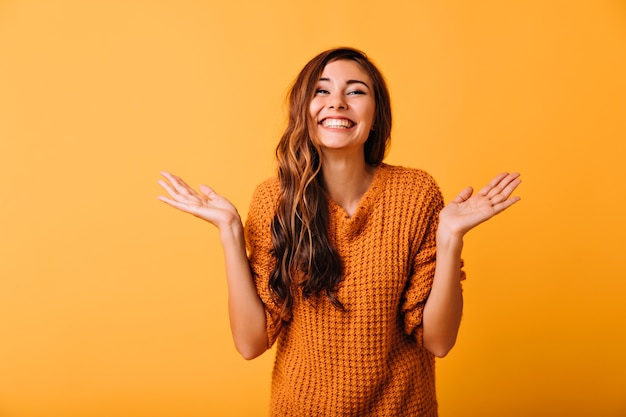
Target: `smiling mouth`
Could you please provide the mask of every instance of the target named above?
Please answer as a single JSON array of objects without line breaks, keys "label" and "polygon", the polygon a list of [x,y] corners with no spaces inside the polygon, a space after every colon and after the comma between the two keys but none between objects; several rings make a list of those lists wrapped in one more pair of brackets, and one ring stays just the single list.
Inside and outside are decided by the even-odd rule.
[{"label": "smiling mouth", "polygon": [[324,127],[329,128],[334,128],[345,129],[353,127],[356,124],[350,120],[346,119],[338,119],[328,118],[323,120],[319,123]]}]

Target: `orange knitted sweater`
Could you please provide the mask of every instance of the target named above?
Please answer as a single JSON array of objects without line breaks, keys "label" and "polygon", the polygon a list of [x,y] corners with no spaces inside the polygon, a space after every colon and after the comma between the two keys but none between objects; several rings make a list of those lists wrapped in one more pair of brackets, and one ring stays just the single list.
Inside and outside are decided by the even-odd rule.
[{"label": "orange knitted sweater", "polygon": [[433,281],[436,254],[435,237],[439,212],[444,204],[438,185],[427,173],[419,170],[381,164],[377,169],[372,183],[352,217],[333,201],[329,201],[329,234],[343,261],[344,276],[337,293],[346,311],[335,308],[325,296],[303,299],[300,293],[294,300],[291,320],[276,327],[272,325],[279,311],[268,290],[268,278],[274,264],[270,228],[280,189],[278,178],[268,179],[258,186],[254,193],[246,224],[246,236],[251,266],[258,293],[265,307],[268,326],[268,348],[277,340],[276,358],[272,377],[271,416],[360,416],[437,416],[434,373],[435,358],[422,345],[422,311]]}]

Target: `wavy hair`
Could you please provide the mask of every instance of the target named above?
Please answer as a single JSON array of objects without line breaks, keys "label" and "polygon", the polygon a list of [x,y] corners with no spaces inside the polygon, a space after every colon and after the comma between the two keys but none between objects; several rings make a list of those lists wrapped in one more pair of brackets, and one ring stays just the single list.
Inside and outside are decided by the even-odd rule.
[{"label": "wavy hair", "polygon": [[343,306],[336,294],[343,275],[342,261],[328,234],[328,202],[321,173],[321,150],[312,138],[314,124],[309,109],[318,82],[327,64],[338,60],[349,60],[358,63],[372,80],[375,103],[374,127],[364,145],[364,160],[374,167],[382,162],[389,144],[392,119],[389,92],[382,74],[363,52],[356,49],[343,47],[322,52],[306,64],[291,87],[288,98],[289,112],[287,126],[276,149],[281,192],[272,224],[273,254],[277,260],[269,279],[270,292],[281,309],[281,320],[290,321],[295,290],[300,286],[304,298],[325,294],[333,305],[342,310]]}]

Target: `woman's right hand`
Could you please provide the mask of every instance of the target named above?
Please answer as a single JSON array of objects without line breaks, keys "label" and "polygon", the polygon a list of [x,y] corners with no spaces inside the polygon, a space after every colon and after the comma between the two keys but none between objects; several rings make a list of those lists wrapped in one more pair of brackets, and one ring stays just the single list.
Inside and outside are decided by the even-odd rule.
[{"label": "woman's right hand", "polygon": [[268,340],[264,307],[257,293],[246,252],[242,221],[235,207],[226,199],[206,185],[201,185],[198,192],[188,185],[180,178],[167,172],[162,172],[164,179],[157,181],[170,197],[158,196],[159,200],[173,207],[207,221],[218,227],[224,255],[229,295],[228,299],[231,328],[235,345],[244,358],[251,359],[258,356],[267,350]]},{"label": "woman's right hand", "polygon": [[230,226],[235,222],[242,223],[237,210],[232,203],[225,198],[218,194],[210,187],[206,185],[201,185],[198,192],[191,187],[180,178],[168,172],[161,172],[162,176],[168,181],[162,179],[158,181],[159,185],[168,193],[170,197],[158,196],[158,199],[169,205],[182,211],[193,215],[209,222],[220,229]]}]

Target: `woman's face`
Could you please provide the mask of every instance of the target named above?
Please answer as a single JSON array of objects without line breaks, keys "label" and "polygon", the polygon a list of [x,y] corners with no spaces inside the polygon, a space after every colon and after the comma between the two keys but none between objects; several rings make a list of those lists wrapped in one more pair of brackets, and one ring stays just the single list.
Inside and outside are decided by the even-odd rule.
[{"label": "woman's face", "polygon": [[315,140],[324,152],[329,151],[359,151],[362,157],[362,150],[372,128],[375,115],[375,98],[371,79],[365,70],[355,61],[347,60],[337,60],[327,64],[317,84],[314,96],[309,107],[311,117],[314,124]]}]

